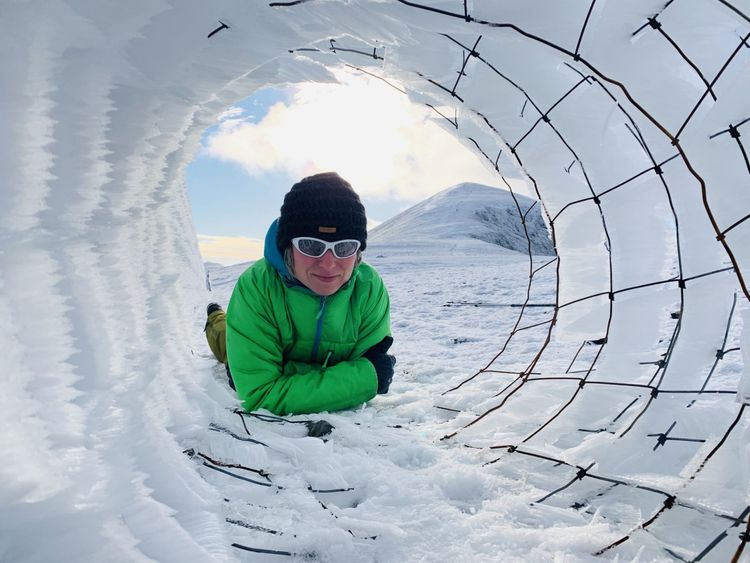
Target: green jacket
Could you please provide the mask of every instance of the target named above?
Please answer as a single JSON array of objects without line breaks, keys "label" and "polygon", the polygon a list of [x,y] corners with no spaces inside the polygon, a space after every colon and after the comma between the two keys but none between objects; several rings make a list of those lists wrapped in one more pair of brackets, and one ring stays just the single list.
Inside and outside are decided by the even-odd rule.
[{"label": "green jacket", "polygon": [[267,257],[256,262],[241,275],[235,287],[227,310],[227,349],[228,361],[238,395],[247,411],[264,408],[276,414],[305,413],[345,409],[364,403],[376,395],[378,382],[374,366],[361,354],[390,334],[389,297],[380,276],[371,266],[362,263],[356,268],[349,282],[333,295],[326,297],[318,296],[303,286],[291,282],[269,261],[267,239]]}]

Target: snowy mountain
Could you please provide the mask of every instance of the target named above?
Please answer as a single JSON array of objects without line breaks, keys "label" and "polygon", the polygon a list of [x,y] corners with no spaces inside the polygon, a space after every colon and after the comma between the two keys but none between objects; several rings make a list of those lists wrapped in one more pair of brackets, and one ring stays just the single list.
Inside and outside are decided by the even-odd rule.
[{"label": "snowy mountain", "polygon": [[[473,183],[462,183],[446,189],[408,209],[373,229],[369,236],[371,242],[377,244],[440,239],[475,239],[527,254],[530,240],[532,255],[554,255],[554,249],[540,211],[540,205],[533,199],[519,195],[514,196],[508,191]],[[520,217],[521,213],[526,215],[527,238]]]}]

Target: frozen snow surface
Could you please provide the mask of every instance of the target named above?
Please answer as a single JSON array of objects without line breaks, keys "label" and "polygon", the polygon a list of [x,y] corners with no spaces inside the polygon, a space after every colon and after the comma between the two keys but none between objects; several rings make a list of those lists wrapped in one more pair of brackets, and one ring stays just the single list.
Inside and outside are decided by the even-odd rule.
[{"label": "frozen snow surface", "polygon": [[[3,3],[0,39],[0,311],[0,429],[0,561],[231,561],[236,560],[407,561],[750,560],[747,517],[750,512],[750,373],[746,365],[750,256],[750,47],[750,4],[745,0],[575,2],[426,0],[164,1],[108,3],[54,0],[10,0]],[[200,338],[206,302],[226,301],[239,269],[211,271],[209,295],[182,178],[202,133],[226,107],[260,87],[307,80],[334,81],[330,68],[343,64],[391,82],[480,154],[513,187],[518,223],[477,208],[459,231],[466,207],[443,219],[448,230],[431,231],[413,217],[414,241],[374,237],[366,257],[380,269],[393,294],[393,327],[399,361],[392,392],[357,411],[319,415],[336,427],[327,441],[305,436],[304,416],[282,421],[242,415]],[[501,224],[505,242],[530,236],[520,254],[501,248],[485,229]],[[556,255],[536,247],[537,209],[550,229]]]}]

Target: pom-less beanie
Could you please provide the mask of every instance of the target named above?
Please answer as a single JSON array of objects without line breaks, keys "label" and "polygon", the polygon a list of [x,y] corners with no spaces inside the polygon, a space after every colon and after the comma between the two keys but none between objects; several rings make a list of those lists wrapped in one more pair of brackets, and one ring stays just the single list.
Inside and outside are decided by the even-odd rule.
[{"label": "pom-less beanie", "polygon": [[285,196],[278,224],[276,243],[282,253],[290,245],[293,238],[303,236],[314,237],[331,242],[346,239],[355,239],[360,241],[362,250],[366,248],[367,230],[367,220],[365,210],[358,196],[349,183],[334,172],[328,172],[307,177],[295,184]]}]

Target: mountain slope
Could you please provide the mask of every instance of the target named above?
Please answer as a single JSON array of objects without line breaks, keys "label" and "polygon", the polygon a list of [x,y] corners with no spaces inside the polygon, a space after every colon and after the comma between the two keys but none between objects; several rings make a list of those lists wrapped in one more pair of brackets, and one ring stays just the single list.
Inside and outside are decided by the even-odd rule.
[{"label": "mountain slope", "polygon": [[[528,243],[516,204],[510,192],[474,183],[462,183],[447,189],[412,207],[378,226],[370,232],[368,238],[373,244],[440,239],[477,239],[515,251],[528,253]],[[531,243],[532,255],[553,255],[554,251],[548,232],[541,215],[539,203],[528,197],[515,195],[522,213],[526,214],[526,225]]]}]

